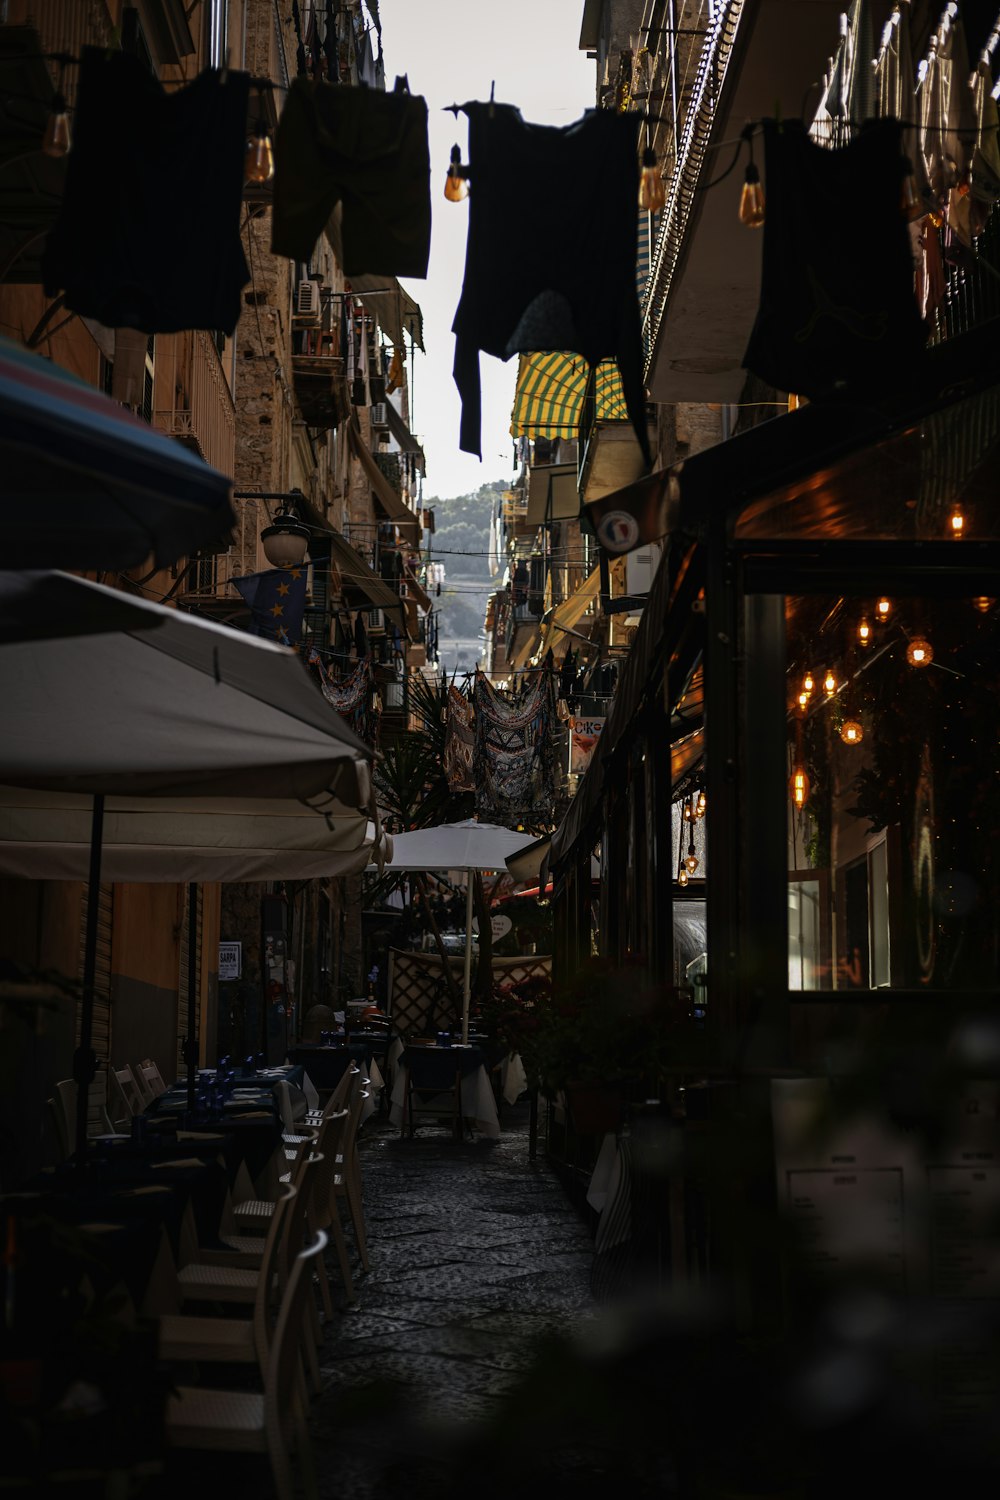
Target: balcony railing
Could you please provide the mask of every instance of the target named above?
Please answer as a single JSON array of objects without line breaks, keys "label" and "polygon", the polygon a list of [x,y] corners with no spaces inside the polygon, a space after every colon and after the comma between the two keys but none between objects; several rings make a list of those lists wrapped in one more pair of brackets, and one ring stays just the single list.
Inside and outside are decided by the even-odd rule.
[{"label": "balcony railing", "polygon": [[[157,382],[157,395],[165,385],[173,394],[173,405],[154,409],[154,425],[198,453],[210,465],[231,478],[234,472],[235,450],[235,408],[216,345],[208,333],[197,330],[172,336],[173,370]],[[157,347],[159,364],[158,375],[163,376],[163,340]]]}]

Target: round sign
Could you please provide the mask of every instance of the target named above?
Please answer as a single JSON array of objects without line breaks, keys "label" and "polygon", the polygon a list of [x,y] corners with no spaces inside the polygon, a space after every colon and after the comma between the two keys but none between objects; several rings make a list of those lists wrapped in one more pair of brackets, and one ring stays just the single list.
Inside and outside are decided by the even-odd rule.
[{"label": "round sign", "polygon": [[639,539],[639,527],[635,517],[628,512],[620,510],[610,510],[602,516],[597,526],[597,534],[600,541],[608,551],[619,553],[626,552],[635,546]]}]

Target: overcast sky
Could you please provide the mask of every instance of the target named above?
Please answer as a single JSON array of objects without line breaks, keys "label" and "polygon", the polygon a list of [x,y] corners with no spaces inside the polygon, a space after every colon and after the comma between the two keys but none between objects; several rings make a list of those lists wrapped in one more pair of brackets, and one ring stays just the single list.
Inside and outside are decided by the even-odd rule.
[{"label": "overcast sky", "polygon": [[[446,203],[442,192],[452,144],[459,143],[467,160],[467,118],[444,112],[447,105],[472,99],[488,99],[492,80],[497,101],[516,105],[527,120],[556,125],[569,125],[595,102],[595,63],[577,48],[585,0],[380,0],[387,88],[391,89],[397,73],[407,73],[412,94],[422,94],[428,103],[431,164],[432,240],[428,279],[403,283],[423,309],[425,357],[416,352],[412,426],[424,444],[427,461],[425,496],[450,497],[474,491],[484,482],[512,476],[512,445],[509,430],[517,362],[481,357],[483,399],[482,462],[458,447],[460,409],[452,375],[454,344],[451,326],[463,283],[468,205]],[[524,200],[511,206],[512,252],[517,234],[530,231],[531,186],[526,184]]]}]

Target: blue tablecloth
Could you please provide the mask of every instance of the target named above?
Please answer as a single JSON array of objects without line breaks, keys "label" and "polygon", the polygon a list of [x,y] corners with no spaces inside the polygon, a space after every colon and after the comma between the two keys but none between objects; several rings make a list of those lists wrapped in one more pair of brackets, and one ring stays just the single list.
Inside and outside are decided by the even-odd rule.
[{"label": "blue tablecloth", "polygon": [[348,1066],[352,1060],[369,1065],[371,1060],[371,1051],[365,1041],[352,1039],[344,1043],[332,1045],[302,1044],[292,1049],[289,1054],[291,1061],[307,1074],[315,1087],[325,1091],[331,1091],[336,1088]]}]

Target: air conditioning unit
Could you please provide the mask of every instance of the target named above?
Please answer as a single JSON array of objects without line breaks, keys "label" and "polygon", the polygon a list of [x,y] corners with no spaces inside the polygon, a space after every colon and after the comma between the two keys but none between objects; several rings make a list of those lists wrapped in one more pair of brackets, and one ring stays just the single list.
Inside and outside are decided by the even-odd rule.
[{"label": "air conditioning unit", "polygon": [[370,407],[370,419],[372,427],[387,427],[388,423],[386,403],[383,402],[379,403],[373,403]]},{"label": "air conditioning unit", "polygon": [[312,279],[298,283],[296,290],[295,312],[297,318],[303,322],[308,321],[314,325],[318,325],[321,317],[321,283]]},{"label": "air conditioning unit", "polygon": [[381,632],[385,633],[385,616],[382,608],[372,608],[367,613],[367,629],[369,634]]}]

